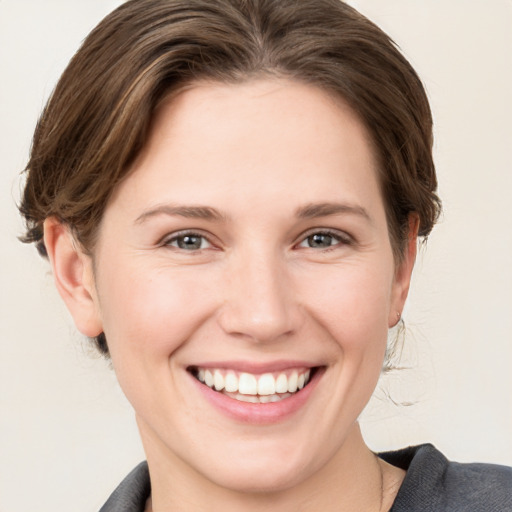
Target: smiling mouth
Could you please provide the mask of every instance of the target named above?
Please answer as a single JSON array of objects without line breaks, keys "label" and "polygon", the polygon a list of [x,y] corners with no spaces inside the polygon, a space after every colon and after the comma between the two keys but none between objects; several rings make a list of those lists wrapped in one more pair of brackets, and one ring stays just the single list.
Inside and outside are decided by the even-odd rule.
[{"label": "smiling mouth", "polygon": [[296,394],[309,384],[317,368],[298,368],[280,372],[257,374],[216,368],[205,368],[193,366],[187,369],[197,380],[214,391],[221,393],[237,401],[255,403],[265,403],[278,402]]}]

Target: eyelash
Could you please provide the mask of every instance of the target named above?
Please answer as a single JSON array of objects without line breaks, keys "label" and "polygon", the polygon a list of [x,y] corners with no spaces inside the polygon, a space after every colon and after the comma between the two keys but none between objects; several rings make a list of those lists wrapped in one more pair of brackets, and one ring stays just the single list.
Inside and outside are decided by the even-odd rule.
[{"label": "eyelash", "polygon": [[[345,233],[329,229],[314,229],[301,235],[300,241],[293,246],[306,249],[318,249],[319,251],[326,252],[334,250],[340,246],[347,246],[354,245],[354,241],[352,237]],[[160,242],[160,246],[168,247],[180,251],[194,253],[207,249],[214,248],[214,245],[206,235],[195,231],[182,231],[166,237]],[[318,235],[327,236],[332,238],[336,243],[327,247],[305,247],[301,245],[307,243],[308,239]],[[209,246],[190,249],[179,247],[179,240],[187,237],[201,239],[201,247],[205,241]]]},{"label": "eyelash", "polygon": [[[180,251],[193,253],[209,248],[213,245],[209,238],[203,234],[195,231],[184,231],[175,233],[170,236],[165,237],[160,244],[165,247],[169,247]],[[172,245],[174,242],[178,243],[178,240],[186,238],[186,237],[195,238],[199,238],[208,243],[210,247],[201,247],[197,249],[186,249],[178,246]]]},{"label": "eyelash", "polygon": [[[354,239],[346,233],[334,230],[328,229],[314,229],[307,232],[301,236],[301,241],[295,245],[299,247],[305,243],[311,238],[317,235],[321,235],[331,237],[337,242],[332,245],[324,248],[317,248],[324,252],[328,252],[340,247],[341,246],[347,246],[354,245]],[[310,247],[303,247],[306,249],[314,249],[316,248]]]}]

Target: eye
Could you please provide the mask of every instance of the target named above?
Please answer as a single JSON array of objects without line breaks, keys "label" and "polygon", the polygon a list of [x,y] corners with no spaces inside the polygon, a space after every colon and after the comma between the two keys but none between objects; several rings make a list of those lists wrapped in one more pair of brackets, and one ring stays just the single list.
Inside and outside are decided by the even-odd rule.
[{"label": "eye", "polygon": [[211,246],[210,242],[202,235],[195,233],[183,233],[171,237],[164,241],[164,245],[167,246],[185,251],[198,251],[204,249],[210,248]]},{"label": "eye", "polygon": [[348,236],[328,231],[318,231],[308,235],[303,241],[298,244],[298,246],[303,248],[322,249],[328,249],[339,245],[343,245],[350,244],[351,242]]}]

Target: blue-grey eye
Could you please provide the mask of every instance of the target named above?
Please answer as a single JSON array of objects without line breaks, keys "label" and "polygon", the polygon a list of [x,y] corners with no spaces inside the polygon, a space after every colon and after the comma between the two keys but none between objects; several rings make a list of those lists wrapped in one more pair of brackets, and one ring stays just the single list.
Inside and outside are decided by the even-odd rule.
[{"label": "blue-grey eye", "polygon": [[316,232],[306,237],[299,245],[299,247],[307,248],[324,249],[330,248],[344,242],[341,236],[328,232]]},{"label": "blue-grey eye", "polygon": [[316,233],[306,238],[309,247],[314,248],[327,248],[339,242],[333,235],[326,233]]},{"label": "blue-grey eye", "polygon": [[203,249],[209,247],[209,242],[204,238],[206,237],[196,234],[185,234],[183,235],[175,236],[167,242],[167,245],[186,251],[195,251]]}]

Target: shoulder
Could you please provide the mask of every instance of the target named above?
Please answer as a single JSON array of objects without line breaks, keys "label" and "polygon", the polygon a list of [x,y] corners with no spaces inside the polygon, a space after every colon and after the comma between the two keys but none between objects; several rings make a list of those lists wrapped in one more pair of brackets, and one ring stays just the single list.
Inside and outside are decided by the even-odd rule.
[{"label": "shoulder", "polygon": [[130,472],[115,490],[100,510],[99,512],[144,512],[146,501],[149,496],[151,491],[148,466],[146,462],[142,462]]},{"label": "shoulder", "polygon": [[450,461],[432,445],[427,444],[402,450],[380,454],[384,460],[408,471],[392,508],[392,512],[435,511],[460,512],[470,510],[474,512],[512,512],[512,468],[492,464],[468,463],[464,464]]}]

